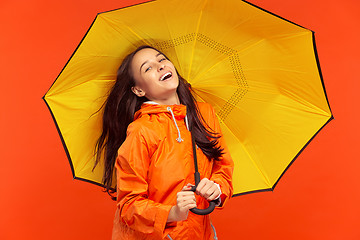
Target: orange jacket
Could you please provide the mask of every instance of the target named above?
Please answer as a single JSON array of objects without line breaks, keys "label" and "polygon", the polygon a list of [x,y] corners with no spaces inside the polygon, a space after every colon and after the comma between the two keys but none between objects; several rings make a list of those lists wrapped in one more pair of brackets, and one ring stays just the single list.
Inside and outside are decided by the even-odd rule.
[{"label": "orange jacket", "polygon": [[[186,111],[186,105],[158,105],[146,103],[135,114],[134,121],[129,125],[126,139],[119,149],[116,163],[117,183],[117,210],[115,216],[113,230],[113,240],[142,239],[190,239],[194,240],[209,239],[213,233],[210,223],[210,215],[202,216],[189,212],[188,219],[184,221],[166,223],[170,208],[176,204],[176,194],[188,183],[194,184],[194,163],[192,149],[191,135],[187,128],[185,121]],[[221,161],[209,161],[199,148],[197,149],[198,163],[198,168],[202,178],[207,178],[219,184],[222,192],[221,199],[221,205],[217,208],[222,208],[233,192],[232,182],[233,162],[222,137],[218,143],[226,150]],[[214,132],[221,133],[220,127],[213,108],[207,103],[197,103],[204,119]],[[207,201],[203,198],[196,195],[197,208],[207,208]]]}]

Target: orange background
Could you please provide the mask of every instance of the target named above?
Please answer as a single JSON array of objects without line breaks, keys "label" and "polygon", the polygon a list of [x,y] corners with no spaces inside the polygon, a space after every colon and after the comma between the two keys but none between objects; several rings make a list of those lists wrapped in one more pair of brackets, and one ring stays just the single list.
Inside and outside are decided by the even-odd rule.
[{"label": "orange background", "polygon": [[[95,17],[96,13],[130,5],[136,1],[104,0],[100,1],[70,0],[55,1],[39,0],[1,0],[0,5],[0,73],[1,85],[0,138],[1,156],[0,179],[0,239],[110,239],[115,205],[99,187],[81,181],[73,180],[69,164],[49,111],[41,98],[53,82],[75,49]],[[251,2],[283,17],[315,31],[318,52],[328,96],[335,120],[329,123],[309,145],[282,178],[274,192],[257,193],[233,198],[224,210],[211,213],[220,239],[360,239],[360,209],[359,172],[360,168],[359,149],[359,75],[360,37],[359,33],[360,13],[360,4],[358,0],[303,0],[299,1],[279,0],[251,0]]]}]

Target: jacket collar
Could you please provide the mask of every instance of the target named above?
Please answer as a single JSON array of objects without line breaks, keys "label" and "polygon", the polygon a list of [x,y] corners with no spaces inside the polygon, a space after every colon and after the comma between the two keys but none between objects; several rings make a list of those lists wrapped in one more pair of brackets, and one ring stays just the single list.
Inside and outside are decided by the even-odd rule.
[{"label": "jacket collar", "polygon": [[177,136],[176,141],[179,143],[183,142],[183,140],[181,136],[181,133],[176,120],[184,120],[187,128],[189,131],[188,120],[187,122],[186,111],[186,106],[184,105],[164,105],[158,104],[154,102],[145,102],[141,107],[141,109],[135,113],[134,120],[141,117],[142,115],[159,114],[164,113],[170,117],[174,124],[178,133],[178,138]]},{"label": "jacket collar", "polygon": [[170,108],[173,113],[175,118],[179,120],[185,118],[186,114],[186,106],[181,104],[177,105],[178,104],[172,105],[165,105],[159,104],[155,102],[148,101],[148,102],[143,103],[140,109],[136,112],[134,116],[134,120],[138,119],[139,118],[143,115],[149,115],[153,114],[166,113],[170,114],[170,112],[168,108]]}]

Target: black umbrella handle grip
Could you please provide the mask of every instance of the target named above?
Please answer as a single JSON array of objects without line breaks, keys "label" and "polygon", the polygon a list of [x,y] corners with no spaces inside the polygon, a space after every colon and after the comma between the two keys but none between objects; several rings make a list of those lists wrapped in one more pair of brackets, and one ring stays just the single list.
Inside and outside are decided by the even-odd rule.
[{"label": "black umbrella handle grip", "polygon": [[[217,201],[213,200],[209,202],[209,207],[205,209],[202,209],[194,208],[191,209],[189,210],[195,214],[200,215],[207,215],[211,213],[215,208],[215,202]],[[195,192],[196,190],[196,186],[192,186],[191,191]]]}]

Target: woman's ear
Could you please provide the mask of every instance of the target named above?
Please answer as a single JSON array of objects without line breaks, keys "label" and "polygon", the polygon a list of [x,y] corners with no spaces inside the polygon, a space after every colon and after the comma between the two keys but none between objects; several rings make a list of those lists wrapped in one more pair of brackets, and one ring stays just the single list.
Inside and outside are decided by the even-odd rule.
[{"label": "woman's ear", "polygon": [[145,96],[145,92],[140,88],[136,86],[132,86],[134,87],[131,87],[132,92],[139,97],[141,97]]}]

